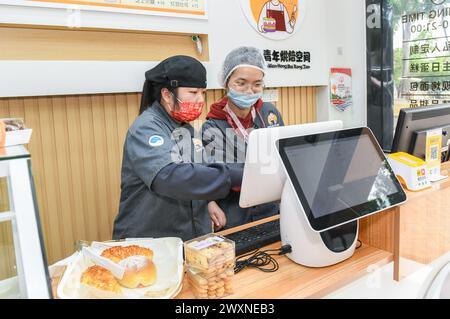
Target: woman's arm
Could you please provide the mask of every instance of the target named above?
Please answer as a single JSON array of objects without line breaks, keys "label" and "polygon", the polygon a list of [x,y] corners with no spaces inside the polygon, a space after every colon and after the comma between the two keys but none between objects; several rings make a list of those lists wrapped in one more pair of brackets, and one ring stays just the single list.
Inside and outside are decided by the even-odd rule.
[{"label": "woman's arm", "polygon": [[259,17],[258,26],[258,30],[263,33],[265,33],[264,28],[264,18],[266,18],[266,15],[268,3],[266,3],[262,8]]},{"label": "woman's arm", "polygon": [[215,163],[207,165],[188,163],[180,163],[182,164],[171,163],[160,170],[152,182],[151,189],[160,195],[179,200],[215,200],[225,198],[233,187],[240,186],[242,182],[243,164],[223,164]]},{"label": "woman's arm", "polygon": [[288,12],[286,8],[283,4],[281,4],[284,12],[285,20],[285,24],[286,32],[291,33],[293,32],[294,28],[296,22],[294,17],[289,16]]}]

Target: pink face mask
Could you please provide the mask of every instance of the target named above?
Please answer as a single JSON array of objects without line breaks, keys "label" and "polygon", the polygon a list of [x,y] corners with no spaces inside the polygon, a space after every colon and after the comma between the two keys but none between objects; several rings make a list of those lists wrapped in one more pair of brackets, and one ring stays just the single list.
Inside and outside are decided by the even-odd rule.
[{"label": "pink face mask", "polygon": [[173,111],[170,112],[171,117],[179,122],[185,123],[190,122],[197,119],[202,113],[203,105],[204,107],[204,102],[183,102],[178,99],[179,110]]}]

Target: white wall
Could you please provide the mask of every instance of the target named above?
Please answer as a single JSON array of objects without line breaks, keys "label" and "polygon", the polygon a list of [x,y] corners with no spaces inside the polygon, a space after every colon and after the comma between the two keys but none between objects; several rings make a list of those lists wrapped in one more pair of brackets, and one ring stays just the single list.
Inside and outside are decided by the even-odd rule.
[{"label": "white wall", "polygon": [[[286,40],[271,40],[262,36],[250,25],[241,9],[240,0],[211,0],[209,13],[210,27],[210,57],[211,63],[209,71],[216,75],[220,70],[221,64],[228,52],[237,47],[245,45],[254,46],[260,49],[283,50],[298,50],[311,52],[311,70],[295,70],[269,69],[265,81],[267,86],[275,87],[288,86],[307,86],[326,85],[328,79],[325,62],[327,54],[324,46],[326,42],[320,40],[326,37],[326,26],[323,21],[325,7],[319,4],[324,0],[301,0],[304,11],[299,13],[305,16],[299,18],[296,32]],[[217,85],[214,81],[211,86]]]},{"label": "white wall", "polygon": [[[304,0],[304,16],[298,23],[298,31],[287,40],[279,41],[268,40],[257,33],[248,22],[241,9],[239,0],[208,0],[208,20],[163,17],[147,15],[122,14],[103,12],[81,11],[81,26],[126,29],[140,29],[158,31],[185,32],[195,34],[200,33],[209,34],[210,62],[204,64],[208,71],[208,88],[218,88],[217,76],[223,59],[230,50],[240,45],[252,45],[262,49],[293,50],[310,51],[312,59],[311,70],[270,70],[266,78],[267,86],[320,86],[318,100],[318,120],[342,119],[346,127],[366,124],[366,83],[365,0]],[[135,92],[141,90],[144,71],[155,65],[155,61],[134,61],[122,62],[100,61],[0,61],[0,96],[28,96],[91,93]],[[0,23],[65,25],[70,14],[66,9],[32,8],[3,4],[0,8]],[[330,106],[328,94],[329,71],[331,67],[350,67],[353,72],[353,107],[343,114]],[[0,0],[0,3],[18,3],[10,0]],[[338,47],[342,48],[342,55],[338,54]]]},{"label": "white wall", "polygon": [[[366,62],[366,12],[365,1],[361,0],[320,0],[327,9],[326,11],[327,31],[326,37],[327,45],[327,61],[328,67],[327,72],[329,73],[331,67],[352,68],[353,106],[344,112],[339,111],[330,105],[329,98],[329,91],[328,87],[321,87],[318,92],[318,120],[342,120],[345,127],[362,126],[366,125],[367,121],[367,111]],[[341,50],[342,54],[337,51]]]},{"label": "white wall", "polygon": [[[241,0],[208,0],[208,20],[203,20],[93,11],[82,10],[78,18],[83,27],[127,29],[139,29],[153,31],[178,32],[209,35],[210,62],[205,64],[208,70],[208,88],[220,88],[217,77],[222,62],[229,51],[239,46],[250,45],[263,49],[306,51],[311,52],[311,70],[269,70],[267,78],[267,86],[307,86],[326,85],[328,81],[326,58],[327,52],[325,39],[327,32],[324,17],[326,10],[322,0],[301,0],[303,11],[299,12],[302,16],[297,23],[298,31],[286,40],[280,41],[269,40],[259,34],[248,22],[241,8]],[[114,62],[104,61],[0,61],[0,68],[5,71],[0,74],[0,96],[47,95],[90,93],[104,93],[141,91],[144,71],[155,65],[155,61],[142,62],[132,61]],[[65,26],[74,13],[64,8],[27,7],[16,5],[21,1],[0,0],[0,23],[36,24],[40,25]]]}]

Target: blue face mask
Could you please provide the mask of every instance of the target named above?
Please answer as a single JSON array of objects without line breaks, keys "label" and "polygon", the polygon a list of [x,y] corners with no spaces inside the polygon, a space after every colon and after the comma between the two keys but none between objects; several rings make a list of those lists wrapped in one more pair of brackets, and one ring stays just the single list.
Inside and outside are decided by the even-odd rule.
[{"label": "blue face mask", "polygon": [[262,93],[249,94],[241,93],[236,91],[231,88],[229,88],[227,95],[228,97],[238,108],[243,109],[248,109],[252,106],[262,97]]}]

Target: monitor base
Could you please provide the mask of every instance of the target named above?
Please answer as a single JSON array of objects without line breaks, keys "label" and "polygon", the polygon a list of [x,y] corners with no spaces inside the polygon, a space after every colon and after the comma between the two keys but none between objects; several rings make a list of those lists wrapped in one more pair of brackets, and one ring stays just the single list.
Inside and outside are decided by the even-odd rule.
[{"label": "monitor base", "polygon": [[[352,222],[320,233],[312,230],[292,184],[288,177],[284,185],[281,198],[280,211],[280,226],[281,240],[283,245],[289,244],[292,248],[292,252],[286,255],[293,261],[299,264],[309,267],[323,267],[332,265],[338,263],[351,257],[355,251],[358,235],[359,225],[358,221]],[[335,245],[336,241],[340,243],[339,247]]]}]

